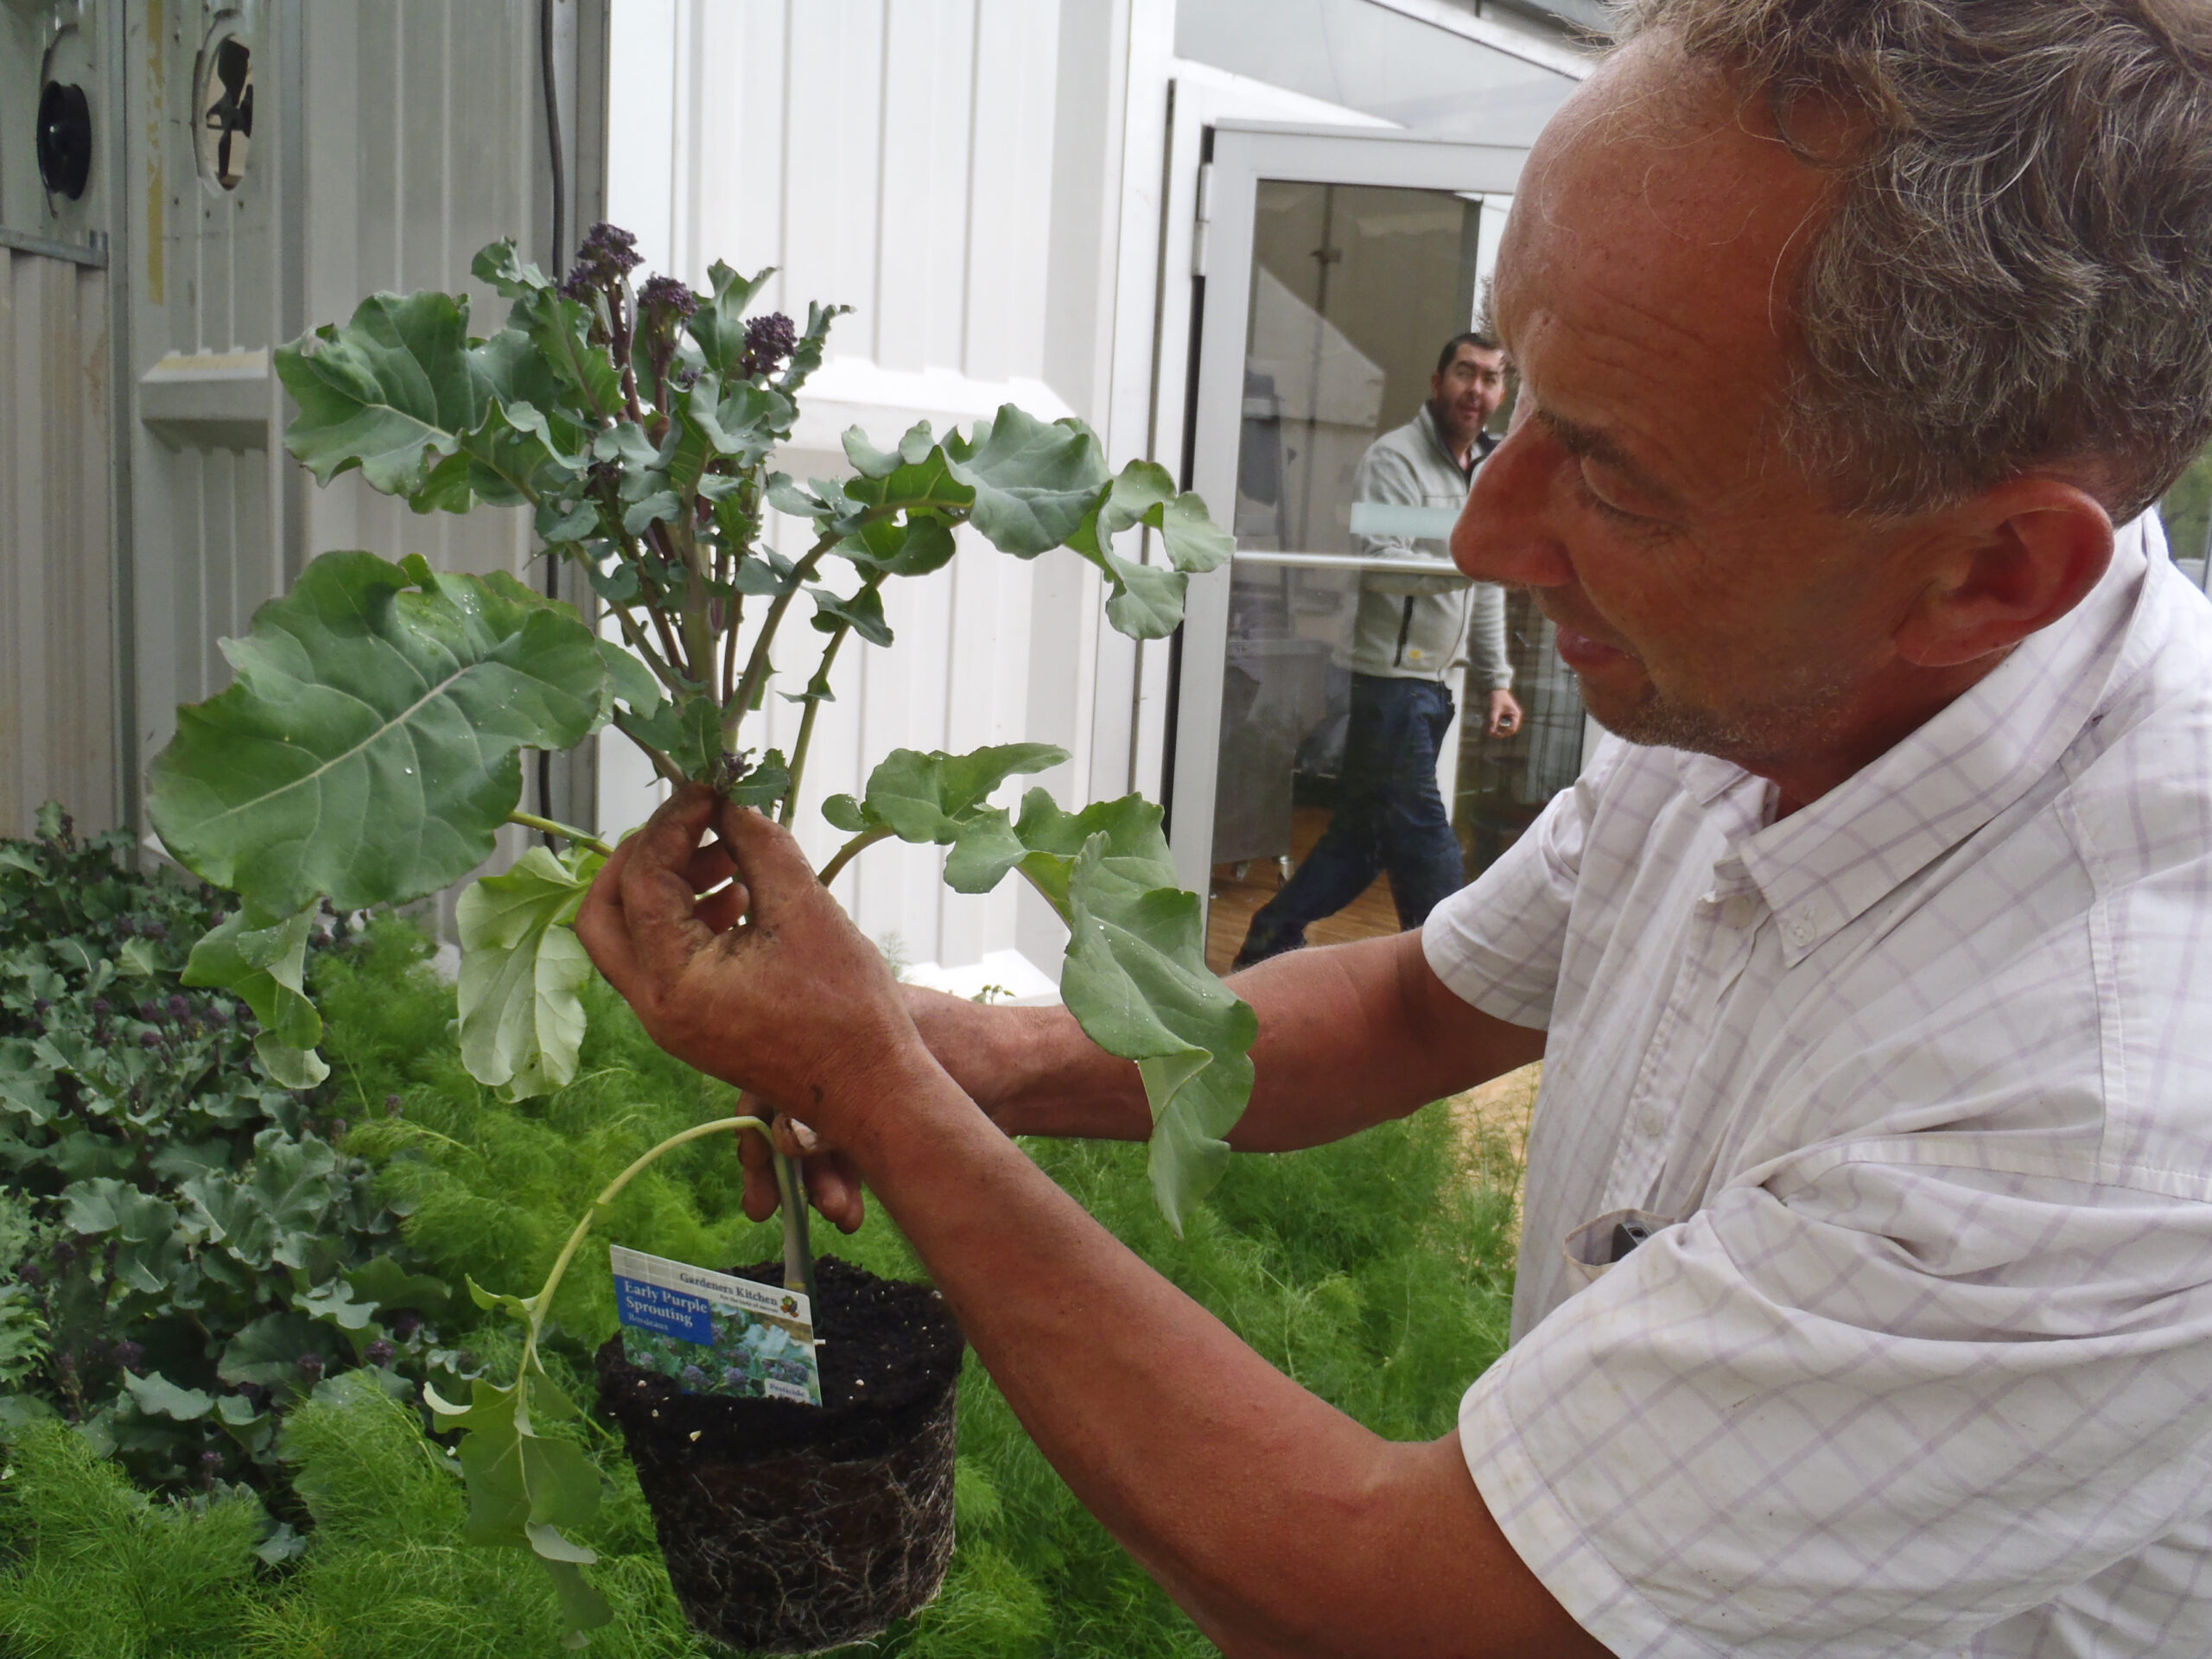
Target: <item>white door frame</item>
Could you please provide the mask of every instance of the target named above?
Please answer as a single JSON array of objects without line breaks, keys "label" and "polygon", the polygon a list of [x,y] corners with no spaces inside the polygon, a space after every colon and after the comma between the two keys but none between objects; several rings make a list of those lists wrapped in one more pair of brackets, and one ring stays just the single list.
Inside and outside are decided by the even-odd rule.
[{"label": "white door frame", "polygon": [[[1196,382],[1192,399],[1190,486],[1221,516],[1235,501],[1248,326],[1247,304],[1258,185],[1262,180],[1437,190],[1486,196],[1512,196],[1528,152],[1521,148],[1427,139],[1396,131],[1369,132],[1224,121],[1213,127],[1206,187],[1203,287],[1192,325],[1198,332]],[[1224,674],[1226,664],[1231,570],[1226,566],[1190,581],[1176,676],[1169,830],[1179,881],[1204,898],[1209,893]]]}]

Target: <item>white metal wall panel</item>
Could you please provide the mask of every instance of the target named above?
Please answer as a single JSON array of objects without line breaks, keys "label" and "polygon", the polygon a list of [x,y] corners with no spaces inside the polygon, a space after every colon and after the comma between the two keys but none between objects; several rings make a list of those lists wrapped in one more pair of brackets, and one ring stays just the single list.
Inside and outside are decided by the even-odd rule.
[{"label": "white metal wall panel", "polygon": [[[304,323],[343,321],[369,292],[438,288],[469,296],[473,333],[490,334],[503,318],[505,304],[467,273],[476,250],[505,235],[542,260],[546,232],[534,181],[543,152],[537,0],[318,0],[309,11],[308,104],[317,112],[306,134],[308,246],[343,245],[343,259],[308,257]],[[387,555],[419,551],[440,569],[481,572],[499,568],[527,579],[531,545],[525,516],[515,510],[419,516],[349,474],[327,489],[307,486],[303,545],[307,553],[359,545]],[[343,84],[346,95],[326,103],[321,94]]]},{"label": "white metal wall panel", "polygon": [[0,837],[29,834],[38,805],[48,798],[61,800],[86,830],[111,825],[121,811],[115,725],[114,601],[111,549],[107,276],[104,270],[0,247]]}]

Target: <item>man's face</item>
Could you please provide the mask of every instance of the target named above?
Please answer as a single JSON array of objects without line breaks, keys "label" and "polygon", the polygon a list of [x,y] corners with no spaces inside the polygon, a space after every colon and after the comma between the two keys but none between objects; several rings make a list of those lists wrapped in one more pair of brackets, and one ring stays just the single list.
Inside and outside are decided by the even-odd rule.
[{"label": "man's face", "polygon": [[1444,436],[1455,450],[1465,450],[1502,405],[1505,389],[1506,360],[1503,350],[1486,351],[1463,342],[1444,370],[1433,375],[1431,405]]},{"label": "man's face", "polygon": [[1633,740],[1716,753],[1750,766],[1848,739],[1902,669],[1892,638],[1923,582],[1911,530],[1878,531],[1835,512],[1778,442],[1793,340],[1787,306],[1804,248],[1824,219],[1826,180],[1738,111],[1732,88],[1651,36],[1609,61],[1554,121],[1532,154],[1500,251],[1494,296],[1497,327],[1522,379],[1510,433],[1478,472],[1452,547],[1468,575],[1529,587],[1599,722]]}]

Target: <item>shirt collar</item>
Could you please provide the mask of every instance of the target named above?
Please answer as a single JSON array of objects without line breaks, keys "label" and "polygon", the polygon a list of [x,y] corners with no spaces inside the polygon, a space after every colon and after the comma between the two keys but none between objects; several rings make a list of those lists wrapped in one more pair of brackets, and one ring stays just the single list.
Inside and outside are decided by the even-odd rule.
[{"label": "shirt collar", "polygon": [[[2024,641],[1997,669],[1907,738],[1841,785],[1785,820],[1767,825],[1761,811],[1722,863],[1738,860],[1779,922],[1784,960],[1792,966],[1908,879],[2015,804],[2056,764],[2095,713],[2135,629],[2151,561],[2164,545],[2156,526],[2139,519],[2120,531],[2111,567],[2096,588],[2069,615]],[[1731,791],[1764,782],[1728,762],[1685,754],[1679,767],[1685,791],[1718,817],[1743,818],[1718,806],[1725,796],[1740,811],[1747,798]]]},{"label": "shirt collar", "polygon": [[[1425,399],[1417,414],[1416,422],[1440,457],[1456,470],[1471,476],[1472,465],[1463,468],[1443,436],[1434,417],[1431,403]],[[1478,461],[1487,451],[1481,446],[1481,435],[1478,435],[1474,460]]]}]

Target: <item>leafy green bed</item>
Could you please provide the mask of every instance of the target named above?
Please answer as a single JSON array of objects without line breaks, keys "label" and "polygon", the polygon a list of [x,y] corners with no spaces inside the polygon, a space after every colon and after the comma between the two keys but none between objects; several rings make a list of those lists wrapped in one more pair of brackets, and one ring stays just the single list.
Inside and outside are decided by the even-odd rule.
[{"label": "leafy green bed", "polygon": [[[0,1530],[12,1564],[0,1580],[0,1654],[65,1659],[200,1655],[430,1659],[556,1654],[562,1626],[546,1577],[521,1553],[473,1548],[462,1539],[463,1492],[445,1452],[373,1367],[326,1379],[286,1416],[276,1449],[312,1524],[296,1561],[272,1568],[256,1552],[267,1530],[260,1500],[244,1487],[149,1498],[67,1427],[36,1421],[18,1429],[0,1486]],[[1510,1191],[1502,1158],[1492,1185],[1469,1186],[1450,1123],[1435,1111],[1313,1154],[1240,1160],[1177,1240],[1151,1201],[1142,1147],[1036,1144],[1033,1155],[1103,1223],[1299,1380],[1385,1433],[1406,1439],[1444,1433],[1466,1382],[1502,1349],[1510,1291]],[[505,1105],[462,1071],[451,1037],[454,992],[427,969],[427,943],[404,923],[381,923],[353,950],[324,954],[314,967],[334,1072],[315,1096],[323,1116],[347,1119],[345,1152],[378,1169],[417,1270],[518,1293],[535,1288],[570,1223],[613,1172],[675,1129],[729,1112],[727,1093],[659,1054],[617,1005],[595,1007],[576,1082],[546,1101]],[[941,1659],[955,1656],[1205,1654],[1212,1650],[1067,1493],[971,1360],[960,1404],[959,1551],[941,1599],[871,1651]],[[625,1193],[601,1230],[608,1240],[716,1266],[774,1255],[779,1236],[741,1217],[734,1153],[711,1140],[671,1155]],[[588,1421],[575,1431],[609,1484],[590,1543],[617,1620],[591,1644],[602,1656],[705,1655],[677,1612],[635,1482],[616,1439]],[[614,1325],[610,1277],[601,1267],[566,1281],[550,1363],[580,1397],[590,1397],[585,1353]],[[880,1217],[836,1249],[881,1273],[915,1273],[905,1241]],[[446,1335],[496,1364],[511,1338],[489,1323]]]}]

